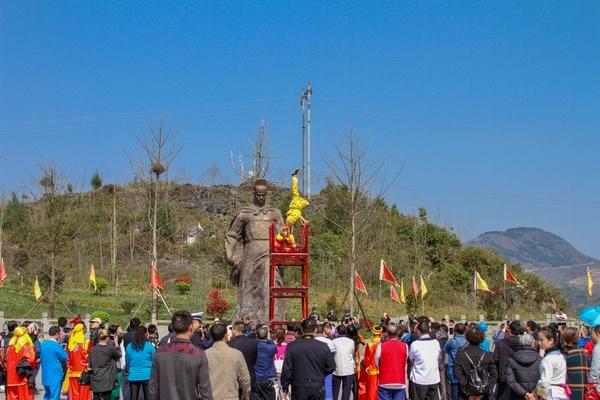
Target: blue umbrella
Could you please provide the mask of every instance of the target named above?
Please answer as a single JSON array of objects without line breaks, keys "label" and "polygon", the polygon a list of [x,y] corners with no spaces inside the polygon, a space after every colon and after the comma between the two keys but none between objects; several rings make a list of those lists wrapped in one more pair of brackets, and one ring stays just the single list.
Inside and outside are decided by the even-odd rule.
[{"label": "blue umbrella", "polygon": [[600,325],[600,305],[592,305],[594,306],[589,306],[582,309],[579,313],[578,318],[586,324],[591,327],[595,327]]}]

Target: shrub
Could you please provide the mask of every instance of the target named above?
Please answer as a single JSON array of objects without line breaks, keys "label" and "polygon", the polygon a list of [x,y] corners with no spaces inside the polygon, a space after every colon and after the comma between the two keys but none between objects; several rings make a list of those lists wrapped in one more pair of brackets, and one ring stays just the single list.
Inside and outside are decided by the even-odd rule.
[{"label": "shrub", "polygon": [[406,308],[406,312],[410,315],[415,315],[418,311],[419,303],[417,297],[412,293],[410,293],[406,295],[406,302],[405,306]]},{"label": "shrub", "polygon": [[216,318],[220,318],[229,310],[231,306],[226,300],[222,298],[221,293],[217,290],[210,290],[209,293],[209,300],[206,305],[207,314]]},{"label": "shrub", "polygon": [[[149,305],[145,310],[145,312],[144,312],[147,318],[147,320],[150,320],[152,318],[152,314],[151,305]],[[162,307],[163,307],[163,303],[159,301],[156,304],[156,311],[157,319],[159,315]]]},{"label": "shrub", "polygon": [[[96,277],[96,286],[97,290],[96,290],[95,294],[101,295],[103,290],[107,288],[108,286],[108,281],[105,279],[101,277]],[[91,284],[91,288],[93,289],[93,284],[89,283]]]},{"label": "shrub", "polygon": [[90,316],[91,319],[96,318],[96,317],[99,318],[105,323],[109,322],[111,319],[111,318],[110,314],[104,311],[98,310],[99,311],[94,311]]},{"label": "shrub", "polygon": [[124,312],[128,314],[131,314],[132,310],[136,307],[136,303],[131,301],[125,300],[120,303],[120,305]]},{"label": "shrub", "polygon": [[189,283],[182,281],[177,281],[176,284],[177,289],[179,290],[180,294],[184,295],[189,292],[191,288],[190,287]]},{"label": "shrub", "polygon": [[186,274],[178,275],[175,281],[176,283],[183,282],[189,284],[187,285],[191,284],[192,279],[191,278],[190,276]]}]

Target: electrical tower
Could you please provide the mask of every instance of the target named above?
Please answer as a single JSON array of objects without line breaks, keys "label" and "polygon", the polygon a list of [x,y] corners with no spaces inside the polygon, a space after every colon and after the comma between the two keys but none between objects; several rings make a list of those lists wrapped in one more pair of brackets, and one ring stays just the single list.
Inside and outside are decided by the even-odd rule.
[{"label": "electrical tower", "polygon": [[312,86],[309,81],[307,87],[302,89],[300,101],[302,120],[302,160],[301,164],[302,174],[302,182],[301,180],[302,191],[310,202],[311,196],[311,108]]}]

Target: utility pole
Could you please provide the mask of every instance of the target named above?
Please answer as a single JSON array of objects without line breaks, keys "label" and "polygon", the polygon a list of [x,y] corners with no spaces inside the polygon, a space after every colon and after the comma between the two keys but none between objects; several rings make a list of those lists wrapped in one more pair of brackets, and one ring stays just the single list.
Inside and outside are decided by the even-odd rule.
[{"label": "utility pole", "polygon": [[310,202],[311,197],[311,108],[312,86],[310,81],[305,89],[302,89],[302,93],[300,98],[300,102],[302,118],[302,174],[302,191]]}]

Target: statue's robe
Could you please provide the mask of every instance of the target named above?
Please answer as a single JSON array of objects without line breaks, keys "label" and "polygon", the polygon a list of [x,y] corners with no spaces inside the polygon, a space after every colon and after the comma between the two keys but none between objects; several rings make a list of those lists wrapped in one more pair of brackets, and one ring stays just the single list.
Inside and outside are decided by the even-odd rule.
[{"label": "statue's robe", "polygon": [[[269,226],[274,223],[276,232],[278,232],[283,224],[282,214],[277,208],[267,205],[261,207],[250,205],[242,208],[232,221],[225,238],[226,259],[232,267],[231,278],[233,283],[238,285],[237,305],[235,319],[240,320],[247,316],[255,321],[268,322],[269,298],[269,265],[270,261],[269,242]],[[276,320],[282,320],[286,318],[282,313],[285,306],[284,301],[278,300],[276,310]],[[281,275],[276,270],[276,286],[282,287]]]}]

